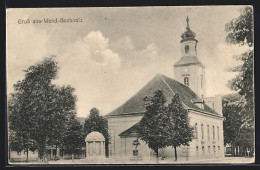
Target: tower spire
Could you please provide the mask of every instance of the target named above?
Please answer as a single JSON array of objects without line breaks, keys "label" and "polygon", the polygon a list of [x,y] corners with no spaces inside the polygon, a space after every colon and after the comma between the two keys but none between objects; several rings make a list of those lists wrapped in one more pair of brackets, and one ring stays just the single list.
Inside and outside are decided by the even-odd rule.
[{"label": "tower spire", "polygon": [[191,40],[196,42],[197,44],[197,40],[195,39],[196,35],[193,31],[191,31],[189,24],[190,19],[189,18],[187,13],[186,23],[187,23],[186,27],[186,31],[181,35],[182,41],[181,39],[181,43],[185,41],[190,41]]},{"label": "tower spire", "polygon": [[178,62],[174,64],[174,76],[176,80],[187,86],[199,96],[205,96],[205,67],[200,61],[197,57],[197,45],[198,41],[194,38],[196,38],[196,34],[191,29],[189,24],[190,18],[189,20],[188,9],[187,12],[186,19],[184,15],[183,18],[183,24],[185,27],[185,18],[186,20],[186,27],[185,32],[181,34],[181,58]]},{"label": "tower spire", "polygon": [[189,30],[190,29],[189,24],[189,19],[188,14],[186,20],[187,24],[186,29]]}]

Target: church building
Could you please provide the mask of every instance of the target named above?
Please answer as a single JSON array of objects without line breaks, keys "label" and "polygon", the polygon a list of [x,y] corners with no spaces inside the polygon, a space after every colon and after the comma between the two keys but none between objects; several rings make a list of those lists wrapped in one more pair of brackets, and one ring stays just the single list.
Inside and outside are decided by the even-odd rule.
[{"label": "church building", "polygon": [[[222,98],[220,95],[213,97],[206,97],[205,84],[205,67],[197,56],[197,48],[198,40],[196,39],[196,34],[190,29],[188,16],[186,20],[187,22],[186,30],[181,36],[181,57],[179,61],[174,64],[174,79],[158,74],[133,96],[130,99],[110,113],[105,116],[108,118],[108,128],[110,137],[109,152],[109,157],[121,157],[130,158],[134,156],[138,156],[144,159],[148,159],[155,156],[154,151],[149,148],[147,144],[139,139],[137,137],[136,127],[146,111],[145,107],[149,101],[149,97],[152,97],[155,91],[162,89],[167,100],[166,104],[170,103],[175,93],[178,93],[184,107],[188,112],[188,119],[190,126],[194,127],[194,138],[189,144],[189,146],[182,146],[177,148],[178,160],[191,160],[217,158],[224,157],[223,119],[222,110]],[[159,150],[159,155],[166,157],[174,157],[174,149],[170,147]]]}]

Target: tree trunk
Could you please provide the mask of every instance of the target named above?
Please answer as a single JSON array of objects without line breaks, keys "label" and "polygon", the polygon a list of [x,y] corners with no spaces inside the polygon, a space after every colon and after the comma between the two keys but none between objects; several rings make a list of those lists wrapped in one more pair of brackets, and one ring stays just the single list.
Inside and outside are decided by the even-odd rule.
[{"label": "tree trunk", "polygon": [[177,151],[176,146],[174,146],[175,156],[175,161],[177,161]]},{"label": "tree trunk", "polygon": [[26,159],[27,163],[29,161],[28,158],[28,150],[30,149],[26,148],[27,158]]},{"label": "tree trunk", "polygon": [[74,153],[72,153],[72,162],[74,162]]},{"label": "tree trunk", "polygon": [[48,163],[48,159],[46,145],[46,138],[43,144],[43,158],[44,162]]},{"label": "tree trunk", "polygon": [[55,150],[56,148],[55,157],[55,161],[57,157],[57,144],[56,146]]},{"label": "tree trunk", "polygon": [[234,156],[235,156],[234,149],[234,144],[232,142],[231,147],[231,155]]},{"label": "tree trunk", "polygon": [[156,162],[159,163],[159,153],[157,152],[159,152],[157,147],[155,151],[156,153]]}]

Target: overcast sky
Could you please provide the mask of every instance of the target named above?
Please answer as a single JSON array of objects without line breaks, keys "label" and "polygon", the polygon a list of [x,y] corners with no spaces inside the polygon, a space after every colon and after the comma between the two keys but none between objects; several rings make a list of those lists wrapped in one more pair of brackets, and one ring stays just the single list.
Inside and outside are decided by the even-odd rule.
[{"label": "overcast sky", "polygon": [[[7,66],[8,94],[13,91],[13,84],[24,78],[23,70],[50,55],[55,55],[60,67],[57,79],[52,82],[59,85],[70,85],[75,88],[78,99],[77,106],[77,114],[81,117],[87,117],[92,106],[100,109],[100,114],[105,115],[125,102],[140,89],[158,73],[174,78],[173,66],[181,57],[180,43],[181,35],[185,30],[186,24],[187,10],[190,20],[190,28],[196,33],[198,42],[198,57],[206,67],[206,97],[215,95],[232,93],[225,84],[234,77],[234,73],[228,73],[224,69],[240,64],[231,57],[242,52],[247,48],[225,44],[225,24],[239,15],[240,6],[211,6],[209,7],[146,7],[98,8],[30,9],[12,9],[7,11]],[[81,18],[83,22],[75,23],[32,24],[32,19],[43,19],[46,18]],[[18,24],[19,19],[30,19],[30,24]]]}]

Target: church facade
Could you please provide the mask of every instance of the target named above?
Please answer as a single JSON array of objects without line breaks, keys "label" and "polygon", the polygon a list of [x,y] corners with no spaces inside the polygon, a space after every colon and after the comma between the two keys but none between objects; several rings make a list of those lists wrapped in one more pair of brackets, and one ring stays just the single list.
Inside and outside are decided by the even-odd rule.
[{"label": "church facade", "polygon": [[[144,115],[145,111],[145,106],[149,101],[149,97],[152,97],[155,91],[162,89],[167,100],[166,104],[170,103],[175,93],[178,93],[185,109],[187,109],[190,126],[194,127],[194,138],[189,144],[189,146],[182,146],[177,148],[178,159],[192,160],[201,159],[219,158],[224,156],[223,120],[222,109],[222,100],[221,96],[210,97],[206,98],[205,83],[205,66],[199,60],[197,56],[197,46],[198,40],[195,39],[196,35],[190,28],[189,23],[189,18],[187,17],[187,23],[186,30],[181,36],[181,52],[182,56],[178,62],[174,64],[174,79],[168,77],[160,74],[157,75],[132,97],[125,103],[110,113],[106,115],[108,122],[108,128],[110,136],[109,153],[110,157],[123,157],[130,158],[134,156],[138,156],[144,159],[148,159],[155,156],[154,152],[144,142],[137,138],[136,128],[139,122]],[[174,150],[171,146],[160,150],[159,155],[166,157],[174,157]]]}]

